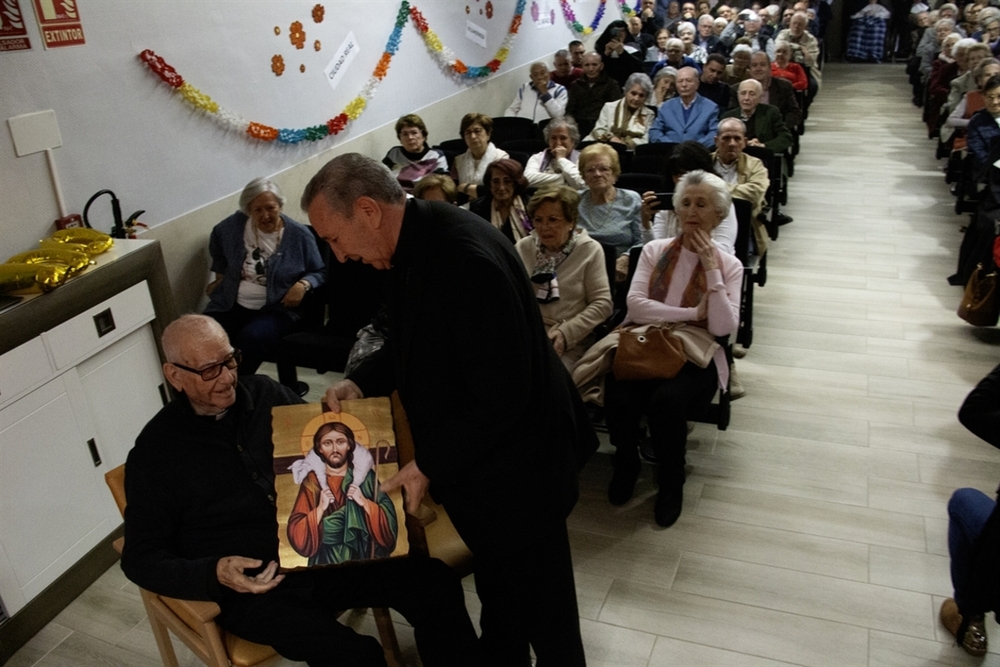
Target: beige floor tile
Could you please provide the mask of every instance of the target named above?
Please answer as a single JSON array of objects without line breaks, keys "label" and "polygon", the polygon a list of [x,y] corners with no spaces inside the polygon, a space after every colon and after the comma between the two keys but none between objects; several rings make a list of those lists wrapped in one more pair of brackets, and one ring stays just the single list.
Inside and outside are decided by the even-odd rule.
[{"label": "beige floor tile", "polygon": [[614,580],[612,574],[602,575],[597,575],[581,572],[575,572],[574,576],[580,617],[585,619],[596,620]]},{"label": "beige floor tile", "polygon": [[1000,667],[1000,662],[994,654],[986,659],[970,657],[960,648],[950,643],[914,638],[872,630],[870,640],[870,650],[869,667]]},{"label": "beige floor tile", "polygon": [[665,552],[653,545],[631,540],[618,540],[571,530],[570,537],[575,572],[599,576],[611,576],[618,580],[660,586],[669,586],[674,576],[679,558],[679,553]]},{"label": "beige floor tile", "polygon": [[919,552],[872,546],[869,551],[870,567],[870,583],[893,588],[941,596],[950,596],[953,591],[951,583],[948,557]]},{"label": "beige floor tile", "polygon": [[726,650],[802,665],[828,666],[861,665],[867,660],[867,630],[858,627],[668,590],[665,588],[615,581],[599,620],[603,622]]},{"label": "beige floor tile", "polygon": [[581,627],[588,667],[646,667],[657,637],[653,634],[608,624],[582,620]]},{"label": "beige floor tile", "polygon": [[5,663],[5,667],[30,667],[34,665],[59,644],[72,634],[72,630],[62,626],[55,622],[51,622],[44,627],[22,647]]},{"label": "beige floor tile", "polygon": [[903,378],[908,377],[907,359],[901,358],[882,357],[861,352],[850,352],[801,348],[790,348],[779,345],[772,345],[759,340],[756,337],[746,359],[736,362],[742,364],[749,363],[770,366],[777,372],[784,368],[798,368]]},{"label": "beige floor tile", "polygon": [[129,651],[80,632],[74,632],[38,662],[36,667],[107,667],[111,665],[134,667],[157,667],[163,664],[160,660]]},{"label": "beige floor tile", "polygon": [[955,488],[916,482],[872,477],[869,481],[869,506],[873,508],[934,518],[947,518],[947,503]]},{"label": "beige floor tile", "polygon": [[746,404],[741,400],[732,405],[732,422],[727,432],[759,433],[851,445],[867,446],[868,440],[868,422],[864,420],[801,414],[792,410],[793,406],[786,406],[782,409],[758,408]]},{"label": "beige floor tile", "polygon": [[994,497],[1000,478],[1000,462],[979,461],[921,454],[919,458],[920,470],[920,480],[925,483],[954,488],[966,486],[978,489]]},{"label": "beige floor tile", "polygon": [[849,581],[826,576],[743,562],[695,553],[684,553],[671,589],[763,608],[930,639],[934,637],[934,631],[928,614],[931,603],[930,595],[895,589],[863,582]]},{"label": "beige floor tile", "polygon": [[647,667],[684,667],[722,665],[729,667],[783,667],[790,664],[760,657],[673,639],[661,636],[657,638]]},{"label": "beige floor tile", "polygon": [[927,539],[926,540],[927,544],[926,548],[928,553],[941,556],[949,556],[948,543],[948,519],[925,517],[924,522]]},{"label": "beige floor tile", "polygon": [[803,499],[706,484],[697,512],[701,516],[840,539],[855,540],[872,544],[912,550],[922,550],[926,547],[922,518],[908,515],[814,500]]},{"label": "beige floor tile", "polygon": [[868,545],[832,539],[790,531],[785,531],[716,520],[694,515],[683,515],[670,530],[659,530],[652,524],[641,524],[631,539],[652,545],[671,553],[693,552],[753,563],[762,564],[858,581],[868,581]]},{"label": "beige floor tile", "polygon": [[954,405],[960,405],[969,391],[962,385],[922,380],[891,378],[872,376],[869,381],[869,395],[875,396],[914,401],[918,403],[928,403]]}]

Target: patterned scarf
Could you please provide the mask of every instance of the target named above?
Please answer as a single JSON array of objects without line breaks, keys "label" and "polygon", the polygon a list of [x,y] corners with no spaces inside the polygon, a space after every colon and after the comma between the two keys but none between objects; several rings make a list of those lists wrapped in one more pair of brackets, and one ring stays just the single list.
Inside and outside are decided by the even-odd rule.
[{"label": "patterned scarf", "polygon": [[630,148],[634,148],[634,139],[644,137],[647,132],[631,130],[629,126],[633,118],[638,125],[644,125],[644,118],[641,107],[637,110],[630,112],[624,99],[617,104],[615,112],[614,124],[610,129],[611,135],[624,140]]},{"label": "patterned scarf", "polygon": [[[682,233],[664,250],[650,278],[649,289],[649,297],[656,301],[665,302],[673,275],[674,270],[680,257],[684,238]],[[693,308],[698,306],[704,298],[707,291],[707,283],[705,271],[699,260],[683,293],[680,307]],[[707,328],[707,320],[688,323],[703,328]]]},{"label": "patterned scarf", "polygon": [[[515,242],[527,235],[531,232],[532,227],[523,202],[522,198],[515,194],[508,215],[511,229]],[[494,202],[491,206],[491,224],[502,231],[505,221],[501,216]]]},{"label": "patterned scarf", "polygon": [[556,269],[574,250],[579,237],[579,232],[574,230],[565,244],[560,250],[553,252],[547,250],[536,233],[534,233],[535,247],[535,266],[530,279],[536,286],[536,296],[539,302],[548,303],[559,299],[558,283]]}]

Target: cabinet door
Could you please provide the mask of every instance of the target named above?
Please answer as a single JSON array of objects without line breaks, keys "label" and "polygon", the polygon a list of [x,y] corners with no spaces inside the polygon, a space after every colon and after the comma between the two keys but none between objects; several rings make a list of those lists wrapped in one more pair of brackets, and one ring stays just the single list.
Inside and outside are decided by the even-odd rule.
[{"label": "cabinet door", "polygon": [[9,613],[14,614],[105,537],[115,526],[109,521],[105,503],[108,492],[99,485],[100,478],[88,447],[86,429],[79,426],[75,417],[64,376],[60,376],[0,411],[0,566],[0,594]]},{"label": "cabinet door", "polygon": [[141,430],[164,404],[165,388],[159,357],[150,325],[146,325],[76,366],[86,412],[93,426],[97,445],[105,472],[123,463]]}]

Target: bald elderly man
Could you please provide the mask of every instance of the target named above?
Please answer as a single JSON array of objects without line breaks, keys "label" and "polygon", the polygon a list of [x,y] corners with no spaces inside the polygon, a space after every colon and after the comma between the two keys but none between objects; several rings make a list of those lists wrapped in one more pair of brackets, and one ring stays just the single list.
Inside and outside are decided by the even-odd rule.
[{"label": "bald elderly man", "polygon": [[746,126],[747,145],[767,147],[776,153],[782,153],[792,145],[792,134],[785,124],[780,111],[774,106],[761,103],[762,85],[754,79],[748,79],[738,85],[738,108],[723,113],[722,118],[739,118]]},{"label": "bald elderly man", "polygon": [[549,70],[543,62],[536,62],[531,65],[529,72],[530,80],[519,88],[513,100],[504,115],[515,117],[527,118],[536,123],[540,121],[559,117],[564,115],[568,97],[567,89],[562,85],[551,80]]},{"label": "bald elderly man", "polygon": [[339,623],[337,617],[343,609],[387,606],[398,610],[414,627],[419,652],[424,665],[480,665],[481,657],[475,631],[466,611],[461,584],[449,567],[434,559],[386,559],[342,567],[280,572],[277,511],[270,408],[302,402],[296,394],[265,376],[236,374],[241,356],[216,320],[202,315],[186,315],[171,323],[163,332],[164,375],[178,395],[143,428],[127,458],[125,482],[127,501],[122,569],[130,580],[153,593],[183,599],[216,601],[222,611],[215,621],[224,629],[246,640],[271,646],[283,657],[317,667],[386,665],[379,642]]}]

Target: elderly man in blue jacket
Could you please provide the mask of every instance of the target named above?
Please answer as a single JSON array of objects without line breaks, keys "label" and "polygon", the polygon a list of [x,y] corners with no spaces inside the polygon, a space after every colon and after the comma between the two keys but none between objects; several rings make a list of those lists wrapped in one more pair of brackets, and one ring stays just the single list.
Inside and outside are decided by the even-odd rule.
[{"label": "elderly man in blue jacket", "polygon": [[694,67],[684,67],[678,73],[676,80],[677,96],[663,103],[649,132],[650,142],[679,143],[690,140],[696,141],[710,149],[714,147],[714,141],[718,127],[718,106],[713,102],[697,94],[699,83],[699,73]]}]

